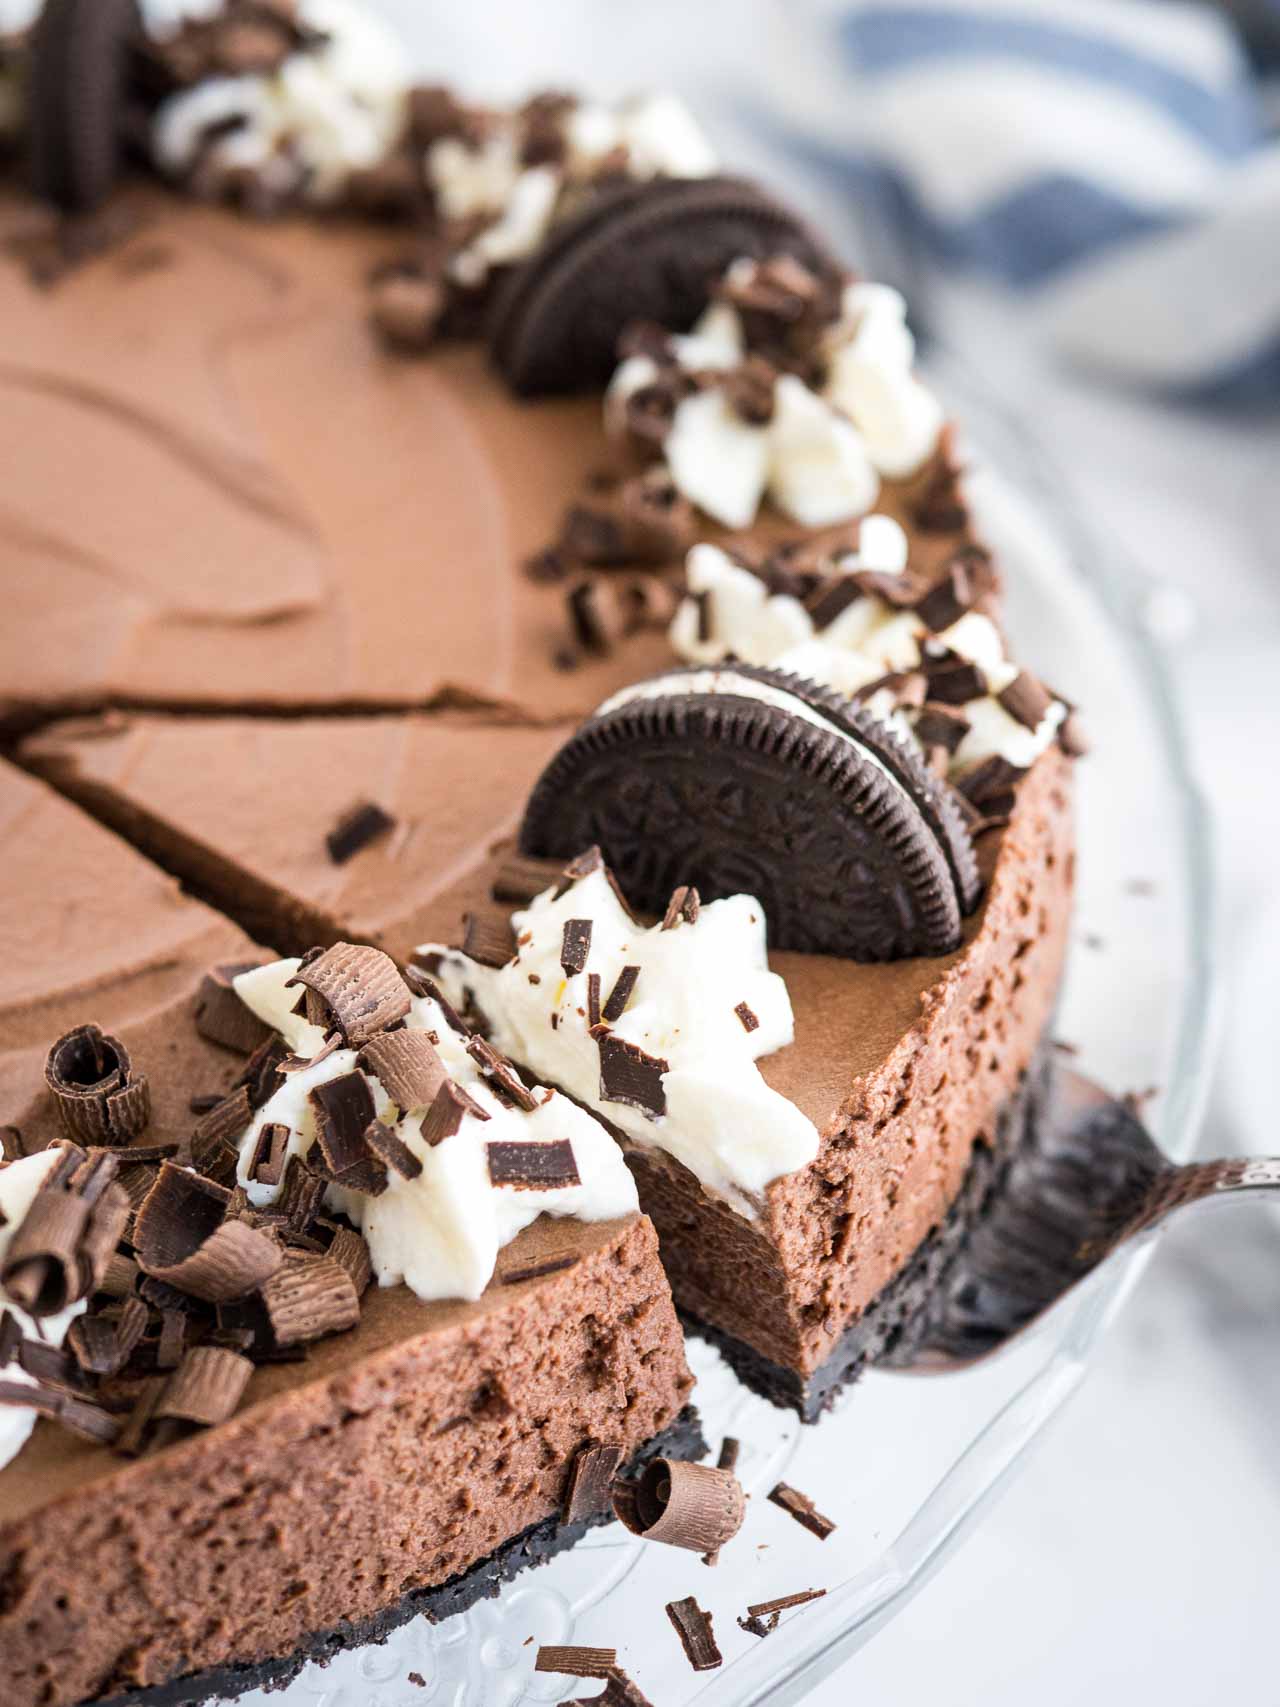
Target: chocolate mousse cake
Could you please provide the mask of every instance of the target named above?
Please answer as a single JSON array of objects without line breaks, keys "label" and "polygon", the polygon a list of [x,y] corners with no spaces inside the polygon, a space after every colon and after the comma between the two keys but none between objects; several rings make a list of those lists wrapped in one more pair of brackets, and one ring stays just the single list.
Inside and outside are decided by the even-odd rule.
[{"label": "chocolate mousse cake", "polygon": [[31,33],[0,51],[0,338],[10,480],[0,516],[8,598],[0,640],[0,826],[7,851],[0,1019],[0,1633],[13,1707],[172,1707],[274,1684],[409,1617],[453,1614],[608,1518],[616,1474],[702,1453],[678,1318],[716,1342],[747,1385],[813,1421],[939,1284],[1028,1126],[1065,952],[1073,876],[1072,767],[1082,745],[1074,709],[1015,660],[1002,624],[1000,571],[969,513],[958,436],[920,377],[898,294],[846,273],[821,237],[765,190],[723,172],[688,113],[662,96],[606,105],[552,93],[500,110],[412,80],[390,36],[353,0],[226,0],[165,34],[147,33],[131,0],[48,0]]}]

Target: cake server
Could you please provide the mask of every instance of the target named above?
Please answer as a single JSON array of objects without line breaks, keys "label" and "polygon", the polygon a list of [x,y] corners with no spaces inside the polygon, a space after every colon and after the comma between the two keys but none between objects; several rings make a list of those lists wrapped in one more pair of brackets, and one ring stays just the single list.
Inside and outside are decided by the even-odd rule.
[{"label": "cake server", "polygon": [[1226,1158],[1177,1164],[1169,1159],[1146,1131],[1131,1100],[1116,1100],[1082,1074],[1054,1065],[1043,1096],[1035,1097],[1034,1129],[1017,1150],[1006,1177],[945,1280],[907,1327],[881,1366],[924,1372],[953,1370],[970,1366],[1023,1335],[1068,1293],[1127,1246],[1154,1236],[1175,1213],[1193,1206],[1266,1194],[1280,1195],[1280,1158]]}]

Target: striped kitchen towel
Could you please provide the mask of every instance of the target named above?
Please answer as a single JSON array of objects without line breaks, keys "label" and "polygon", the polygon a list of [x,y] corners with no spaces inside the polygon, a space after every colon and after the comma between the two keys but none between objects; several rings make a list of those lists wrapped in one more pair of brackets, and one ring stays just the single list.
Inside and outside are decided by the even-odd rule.
[{"label": "striped kitchen towel", "polygon": [[1280,62],[1280,0],[1233,0],[1219,7],[1166,0],[811,0],[792,11],[794,63],[771,80],[772,127],[895,231],[924,269],[981,276],[1018,295],[1033,321],[1073,357],[1148,388],[1204,401],[1280,404],[1280,143],[1272,120],[1280,114],[1266,70]]}]

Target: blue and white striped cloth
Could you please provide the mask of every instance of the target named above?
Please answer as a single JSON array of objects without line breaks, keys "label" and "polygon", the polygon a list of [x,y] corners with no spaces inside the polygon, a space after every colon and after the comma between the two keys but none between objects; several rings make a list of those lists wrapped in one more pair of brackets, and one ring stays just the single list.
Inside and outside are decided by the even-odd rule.
[{"label": "blue and white striped cloth", "polygon": [[772,117],[790,142],[896,230],[937,273],[983,277],[1016,294],[1061,351],[1146,388],[1206,402],[1280,404],[1280,145],[1270,118],[1280,116],[1264,67],[1280,61],[1280,0],[1236,0],[1228,7],[1136,0],[812,0],[816,29],[795,31],[798,64],[775,84],[781,104]]}]

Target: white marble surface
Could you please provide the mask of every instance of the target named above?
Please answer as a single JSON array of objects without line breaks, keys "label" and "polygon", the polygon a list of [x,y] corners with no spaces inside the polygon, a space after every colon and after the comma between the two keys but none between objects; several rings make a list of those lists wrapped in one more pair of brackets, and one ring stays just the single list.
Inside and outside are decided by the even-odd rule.
[{"label": "white marble surface", "polygon": [[[810,1699],[824,1707],[855,1700],[889,1707],[928,1702],[1014,1707],[1159,1700],[1166,1707],[1276,1698],[1272,1621],[1280,1511],[1280,1462],[1274,1448],[1280,1389],[1280,1214],[1255,1206],[1225,1209],[1170,1234],[1111,1336],[1100,1365],[993,1516],[899,1619]],[[1159,610],[1179,667],[1197,764],[1215,813],[1219,837],[1228,1010],[1224,1053],[1201,1146],[1204,1153],[1280,1149],[1272,1112],[1280,1011],[1270,973],[1280,955],[1280,791],[1276,786],[1280,715],[1280,420],[1241,421],[1159,410],[1044,370],[1009,337],[1009,317],[976,298],[940,303],[929,304],[997,391],[1017,402],[1065,471],[1073,501],[1170,589]],[[742,120],[736,98],[743,90],[769,105],[785,77],[804,8],[786,0],[539,0],[474,0],[467,6],[381,0],[425,69],[501,93],[537,80],[587,83],[605,93],[658,84],[696,97],[735,161],[775,170],[806,200],[835,212],[819,185],[772,159]]]}]

